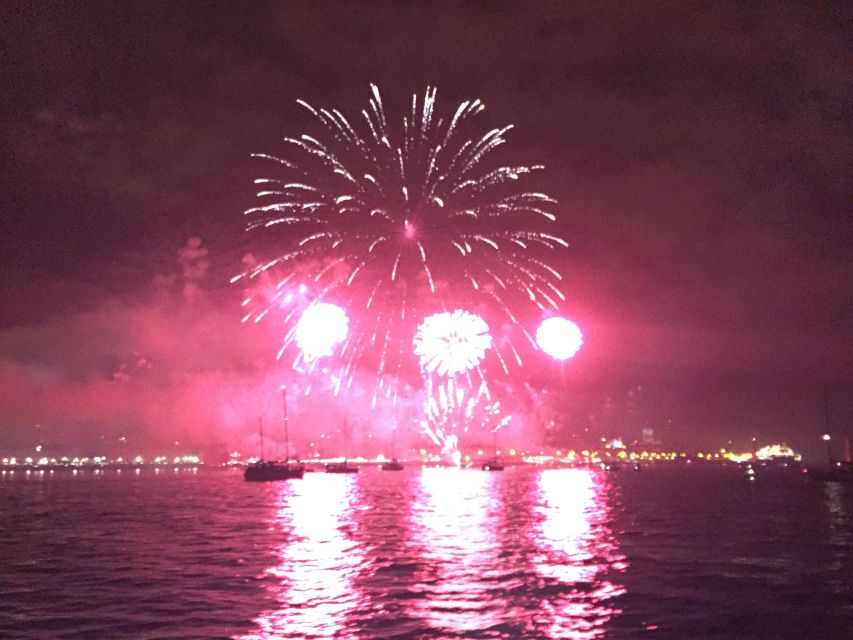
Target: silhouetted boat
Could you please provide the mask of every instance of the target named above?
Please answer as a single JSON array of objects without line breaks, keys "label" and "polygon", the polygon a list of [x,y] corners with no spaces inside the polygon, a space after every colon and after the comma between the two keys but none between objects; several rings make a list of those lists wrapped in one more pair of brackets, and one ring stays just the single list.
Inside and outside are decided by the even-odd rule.
[{"label": "silhouetted boat", "polygon": [[832,466],[818,469],[810,468],[807,470],[807,474],[810,479],[821,481],[850,482],[853,481],[853,467],[848,463],[844,463],[836,461]]},{"label": "silhouetted boat", "polygon": [[359,466],[349,464],[347,460],[347,450],[348,434],[347,421],[345,416],[344,421],[344,458],[342,462],[334,462],[325,464],[325,469],[327,473],[346,474],[359,472]]},{"label": "silhouetted boat", "polygon": [[341,462],[328,463],[324,466],[327,473],[336,473],[340,474],[351,473],[359,473],[359,467],[355,465],[350,464],[345,460]]},{"label": "silhouetted boat", "polygon": [[828,467],[807,470],[807,474],[809,478],[819,481],[825,481],[848,482],[853,481],[853,463],[851,460],[849,438],[845,436],[844,461],[835,460],[832,454],[829,431],[830,431],[829,399],[828,388],[824,386],[824,399],[826,432],[822,438],[826,441],[827,449]]},{"label": "silhouetted boat", "polygon": [[503,462],[500,458],[496,457],[488,460],[484,462],[481,466],[482,469],[488,471],[502,471],[506,468]]},{"label": "silhouetted boat", "polygon": [[481,470],[492,471],[503,471],[505,467],[503,461],[499,456],[500,451],[497,450],[497,434],[495,429],[492,429],[492,434],[493,444],[496,454],[495,456],[483,462],[481,466]]},{"label": "silhouetted boat", "polygon": [[384,463],[380,466],[381,470],[386,471],[399,471],[403,470],[403,465],[397,458],[393,458],[389,461]]},{"label": "silhouetted boat", "polygon": [[391,460],[380,465],[380,469],[384,471],[399,471],[403,470],[403,465],[395,456],[395,441],[396,427],[392,428],[391,449],[392,456]]},{"label": "silhouetted boat", "polygon": [[299,463],[292,463],[280,461],[267,461],[261,460],[247,466],[244,473],[244,477],[246,481],[273,481],[302,478],[304,473],[304,466]]},{"label": "silhouetted boat", "polygon": [[244,480],[255,482],[275,481],[302,478],[305,470],[305,466],[297,461],[289,461],[289,454],[288,415],[287,413],[286,386],[282,385],[284,409],[285,437],[287,453],[285,461],[268,461],[264,459],[264,443],[263,424],[260,418],[259,423],[261,445],[261,459],[248,465],[244,472]]}]

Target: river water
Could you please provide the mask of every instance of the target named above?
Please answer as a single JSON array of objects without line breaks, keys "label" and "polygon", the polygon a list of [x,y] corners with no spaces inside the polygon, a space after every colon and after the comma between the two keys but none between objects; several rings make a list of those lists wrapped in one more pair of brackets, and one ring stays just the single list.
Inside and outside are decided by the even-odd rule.
[{"label": "river water", "polygon": [[245,483],[238,471],[22,474],[0,477],[0,638],[29,638],[505,638],[853,638],[853,484],[819,483],[794,475],[748,482],[737,470],[687,468],[608,473],[585,470],[518,467],[501,472],[414,468],[394,473],[365,468],[357,475],[306,474],[302,480],[263,484]]}]

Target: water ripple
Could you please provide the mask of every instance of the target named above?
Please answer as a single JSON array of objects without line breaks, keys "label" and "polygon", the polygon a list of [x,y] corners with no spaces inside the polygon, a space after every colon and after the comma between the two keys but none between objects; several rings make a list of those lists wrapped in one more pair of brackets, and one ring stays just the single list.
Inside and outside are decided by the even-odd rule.
[{"label": "water ripple", "polygon": [[498,473],[451,469],[410,469],[398,474],[369,470],[350,476],[309,473],[300,481],[255,485],[228,471],[158,477],[152,474],[3,479],[0,489],[0,638],[238,638],[248,640],[285,638],[560,638],[837,637],[839,629],[852,628],[853,496],[849,485],[807,483],[799,479],[771,487],[748,485],[725,472],[671,471],[613,474],[585,470],[517,468]]}]

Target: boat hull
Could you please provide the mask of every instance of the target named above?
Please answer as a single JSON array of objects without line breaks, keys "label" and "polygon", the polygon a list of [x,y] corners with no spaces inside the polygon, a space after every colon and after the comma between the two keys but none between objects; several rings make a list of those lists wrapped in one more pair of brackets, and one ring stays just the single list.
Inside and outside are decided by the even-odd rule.
[{"label": "boat hull", "polygon": [[482,470],[489,471],[503,471],[505,467],[504,463],[498,459],[495,459],[484,462],[481,466]]},{"label": "boat hull", "polygon": [[393,458],[390,460],[380,465],[380,469],[384,471],[399,471],[403,470],[403,465],[397,458]]},{"label": "boat hull", "polygon": [[853,471],[845,468],[831,468],[829,469],[809,469],[807,473],[809,478],[816,481],[835,482],[853,482]]},{"label": "boat hull", "polygon": [[244,472],[244,480],[251,482],[262,482],[277,481],[302,478],[304,473],[304,466],[300,464],[268,462],[249,465]]},{"label": "boat hull", "polygon": [[327,473],[345,474],[358,473],[359,469],[357,466],[350,465],[346,463],[331,463],[326,465],[325,469]]}]

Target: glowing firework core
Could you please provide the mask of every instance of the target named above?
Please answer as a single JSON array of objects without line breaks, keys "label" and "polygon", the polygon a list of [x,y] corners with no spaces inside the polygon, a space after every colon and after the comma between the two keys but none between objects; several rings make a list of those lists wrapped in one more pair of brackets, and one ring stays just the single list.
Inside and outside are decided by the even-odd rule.
[{"label": "glowing firework core", "polygon": [[566,360],[574,356],[583,344],[583,335],[575,323],[563,317],[550,317],[543,321],[536,332],[536,342],[545,353],[558,360]]},{"label": "glowing firework core", "polygon": [[489,328],[487,324],[480,316],[457,309],[451,313],[445,312],[428,316],[418,328],[414,339],[415,355],[419,357],[422,370],[444,376],[451,376],[465,372],[478,365],[485,355],[486,350],[492,346],[492,337],[488,334]]},{"label": "glowing firework core", "polygon": [[344,310],[337,305],[326,303],[318,303],[309,307],[301,317],[296,327],[295,340],[306,361],[312,361],[324,356],[331,355],[334,346],[344,341],[347,337],[349,320]]}]

